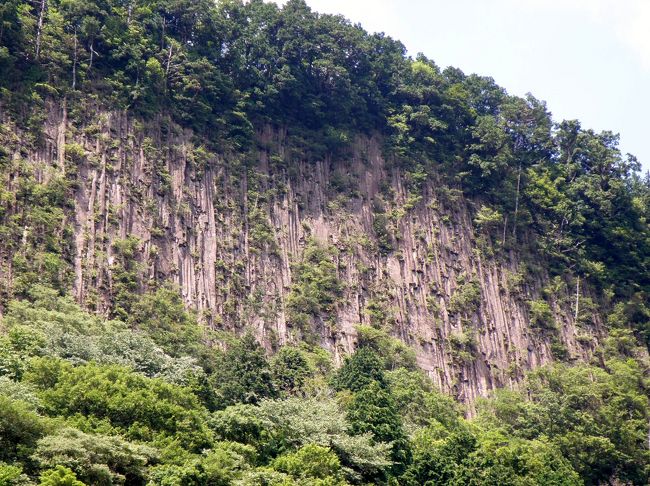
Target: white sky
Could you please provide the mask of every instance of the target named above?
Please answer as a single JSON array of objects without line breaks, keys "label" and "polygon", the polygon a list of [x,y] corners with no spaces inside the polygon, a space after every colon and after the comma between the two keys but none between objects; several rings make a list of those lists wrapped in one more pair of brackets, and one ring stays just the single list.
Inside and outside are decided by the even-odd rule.
[{"label": "white sky", "polygon": [[650,168],[650,0],[330,0],[306,0],[312,9],[319,12],[341,14],[372,32],[383,32],[403,42],[412,56],[421,51],[443,68],[451,64],[465,72],[491,76],[512,94],[522,95],[528,92],[545,101],[556,120],[578,118],[584,127],[621,133],[621,151],[634,153],[644,165],[644,171]]}]

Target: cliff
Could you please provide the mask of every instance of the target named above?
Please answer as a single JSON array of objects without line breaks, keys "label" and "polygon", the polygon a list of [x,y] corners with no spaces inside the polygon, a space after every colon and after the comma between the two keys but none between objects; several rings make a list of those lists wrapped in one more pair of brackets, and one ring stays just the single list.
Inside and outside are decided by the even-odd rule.
[{"label": "cliff", "polygon": [[[399,165],[383,156],[381,137],[359,137],[338,157],[308,161],[284,131],[268,127],[258,131],[252,156],[213,154],[195,134],[161,118],[145,123],[122,112],[100,111],[86,116],[83,122],[71,121],[64,106],[51,106],[45,122],[44,143],[36,150],[22,142],[25,138],[5,115],[2,122],[13,127],[13,137],[5,136],[5,149],[40,185],[57,176],[71,182],[61,224],[60,238],[70,241],[65,256],[74,271],[74,281],[68,283],[78,301],[88,308],[109,316],[117,299],[128,302],[129,295],[168,280],[178,285],[188,306],[198,311],[201,320],[215,329],[240,330],[251,327],[269,350],[294,339],[311,339],[332,351],[338,360],[354,349],[358,324],[381,327],[416,350],[417,362],[435,382],[461,400],[471,402],[496,387],[513,385],[526,370],[551,361],[560,353],[568,359],[588,360],[603,333],[601,317],[587,306],[576,311],[576,299],[590,302],[589,288],[567,277],[551,279],[546,270],[514,245],[499,247],[499,237],[480,228],[472,216],[481,204],[431,177],[414,192]],[[304,282],[299,264],[308,248],[318,247],[333,270],[336,287],[329,302],[296,318],[291,302]],[[17,250],[2,250],[2,284],[6,290],[14,284]],[[3,183],[10,192],[21,174],[9,172]],[[33,229],[25,225],[22,238],[28,238]],[[531,235],[519,235],[522,249]],[[7,210],[17,214],[18,206]]]}]

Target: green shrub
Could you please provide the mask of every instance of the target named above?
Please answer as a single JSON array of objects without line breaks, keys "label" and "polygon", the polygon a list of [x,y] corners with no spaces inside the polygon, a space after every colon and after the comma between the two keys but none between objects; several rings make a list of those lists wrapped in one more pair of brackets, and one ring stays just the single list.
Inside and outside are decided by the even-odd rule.
[{"label": "green shrub", "polygon": [[29,486],[33,484],[27,475],[23,473],[23,469],[20,465],[8,464],[0,462],[0,485],[5,486]]},{"label": "green shrub", "polygon": [[393,237],[389,227],[390,221],[386,214],[382,213],[375,213],[372,225],[376,238],[379,252],[383,255],[387,255],[394,251]]},{"label": "green shrub", "polygon": [[[37,449],[33,457],[41,467],[54,469],[43,474],[50,474],[54,477],[53,471],[57,471],[57,476],[68,477],[73,470],[77,477],[90,485],[101,484],[142,484],[146,476],[146,466],[156,455],[155,450],[149,447],[129,443],[118,436],[92,435],[70,428],[65,428],[39,440]],[[59,468],[63,467],[69,472],[64,475]],[[66,484],[53,482],[50,484]]]},{"label": "green shrub", "polygon": [[315,478],[320,479],[336,479],[340,473],[341,465],[338,457],[329,448],[314,444],[308,444],[295,451],[283,455],[274,460],[272,464],[273,468],[277,470],[288,474],[297,479]]},{"label": "green shrub", "polygon": [[40,486],[86,486],[83,482],[78,480],[76,474],[70,469],[64,466],[58,465],[54,469],[50,469],[43,472],[40,477]]},{"label": "green shrub", "polygon": [[459,287],[458,286],[452,295],[449,302],[449,312],[452,314],[459,314],[463,313],[467,314],[471,314],[478,311],[481,301],[481,291],[479,283],[475,280],[462,283]]},{"label": "green shrub", "polygon": [[549,304],[542,300],[530,300],[528,303],[529,308],[530,324],[532,328],[543,331],[556,330],[556,324],[552,310]]},{"label": "green shrub", "polygon": [[474,360],[477,352],[477,345],[475,336],[472,331],[461,331],[452,333],[448,337],[449,349],[453,360],[460,364],[465,364]]}]

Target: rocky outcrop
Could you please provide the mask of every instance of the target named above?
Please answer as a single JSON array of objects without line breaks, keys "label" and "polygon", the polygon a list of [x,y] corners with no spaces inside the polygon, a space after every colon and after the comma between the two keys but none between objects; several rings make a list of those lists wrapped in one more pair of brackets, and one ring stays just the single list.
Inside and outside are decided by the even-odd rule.
[{"label": "rocky outcrop", "polygon": [[[46,144],[25,156],[34,168],[49,167],[75,180],[73,204],[67,215],[73,229],[74,296],[82,305],[107,314],[114,294],[116,270],[125,256],[119,254],[120,242],[128,240],[134,247],[132,267],[141,290],[157,281],[170,280],[179,285],[187,305],[197,310],[206,325],[234,330],[252,327],[269,349],[294,338],[296,331],[287,316],[287,298],[294,283],[292,264],[300,259],[310,240],[331,248],[341,292],[333,306],[335,316],[314,316],[312,324],[319,342],[339,359],[354,348],[357,324],[382,325],[416,350],[418,364],[444,389],[469,402],[498,386],[515,384],[524,370],[551,361],[559,347],[572,359],[587,359],[603,331],[598,314],[576,320],[573,308],[577,296],[565,289],[574,285],[569,276],[551,282],[544,270],[523,262],[515,248],[492,255],[489,235],[478,232],[472,218],[474,203],[434,180],[424,183],[416,194],[408,190],[399,168],[383,157],[379,138],[360,138],[346,154],[334,160],[304,161],[288,141],[286,132],[268,129],[259,133],[255,156],[214,155],[191,133],[163,120],[144,124],[119,112],[99,112],[86,123],[71,122],[64,109],[53,110],[46,124]],[[555,322],[542,329],[530,319],[531,300],[548,302]],[[578,288],[578,298],[588,298],[586,289]]]}]

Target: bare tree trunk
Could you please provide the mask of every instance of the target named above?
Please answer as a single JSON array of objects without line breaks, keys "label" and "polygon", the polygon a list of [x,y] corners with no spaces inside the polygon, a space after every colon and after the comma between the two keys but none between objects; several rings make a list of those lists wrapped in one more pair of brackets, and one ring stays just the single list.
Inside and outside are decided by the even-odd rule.
[{"label": "bare tree trunk", "polygon": [[162,33],[160,43],[161,41],[160,49],[162,50],[164,47],[165,40],[166,26],[166,22],[164,18],[163,17],[161,25],[162,27]]},{"label": "bare tree trunk", "polygon": [[88,73],[91,70],[93,62],[94,54],[94,48],[93,50],[94,41],[91,41],[89,46],[90,52],[90,57],[88,69]]},{"label": "bare tree trunk", "polygon": [[47,7],[46,0],[41,0],[38,20],[37,27],[36,41],[35,52],[35,59],[38,60],[40,55],[41,42],[44,20],[45,12]]},{"label": "bare tree trunk", "polygon": [[576,301],[575,310],[574,321],[578,321],[579,311],[579,298],[580,280],[580,276],[577,277],[576,288]]},{"label": "bare tree trunk", "polygon": [[166,69],[165,76],[167,78],[169,74],[170,68],[173,52],[173,44],[170,44],[169,48],[168,57],[166,65]]},{"label": "bare tree trunk", "polygon": [[76,75],[78,56],[77,47],[78,43],[77,38],[77,30],[75,26],[74,37],[74,51],[72,71],[72,90],[74,91],[76,88]]},{"label": "bare tree trunk", "polygon": [[516,242],[517,219],[518,214],[519,198],[520,193],[521,171],[521,161],[518,168],[517,183],[516,197],[515,202],[515,207],[513,223],[513,236],[515,239],[515,244]]}]

